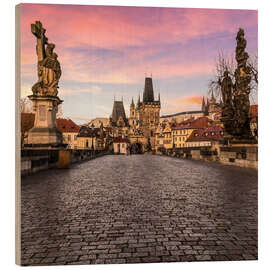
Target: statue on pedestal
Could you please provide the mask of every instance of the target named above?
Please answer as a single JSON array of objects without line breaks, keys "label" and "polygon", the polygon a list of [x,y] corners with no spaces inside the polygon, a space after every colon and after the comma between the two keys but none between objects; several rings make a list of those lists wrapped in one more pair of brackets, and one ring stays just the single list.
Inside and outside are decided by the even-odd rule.
[{"label": "statue on pedestal", "polygon": [[234,102],[235,106],[235,116],[238,121],[238,131],[243,137],[248,138],[251,136],[249,116],[250,103],[249,98],[250,91],[251,73],[250,67],[246,64],[249,57],[248,53],[244,51],[247,43],[244,37],[244,30],[240,28],[237,34],[236,41],[237,39],[236,53],[235,57],[237,62],[237,67],[234,74],[235,80]]},{"label": "statue on pedestal", "polygon": [[224,123],[224,127],[227,134],[230,137],[238,140],[247,139],[251,139],[250,122],[249,113],[250,105],[249,96],[250,92],[251,72],[250,67],[246,64],[249,57],[247,52],[245,52],[246,44],[247,43],[244,37],[244,30],[240,28],[237,34],[236,41],[237,39],[236,53],[235,58],[237,62],[237,67],[234,73],[235,82],[234,85],[228,71],[224,72],[223,80],[221,82],[221,89],[223,102],[222,113],[222,122]]},{"label": "statue on pedestal", "polygon": [[37,40],[36,50],[38,58],[38,81],[32,88],[33,94],[40,96],[57,96],[58,92],[57,87],[58,89],[58,83],[61,76],[61,69],[59,61],[57,59],[57,54],[53,52],[55,45],[51,43],[48,43],[48,39],[45,35],[46,30],[42,26],[41,22],[37,21],[35,24],[31,24],[31,29],[32,33],[36,36]]},{"label": "statue on pedestal", "polygon": [[54,51],[55,45],[51,43],[48,43],[48,39],[45,35],[46,30],[42,27],[42,23],[36,20],[35,24],[31,24],[31,31],[36,38],[37,42],[36,46],[37,60],[37,67],[38,81],[33,85],[32,90],[33,94],[28,97],[33,103],[33,108],[35,112],[35,120],[34,127],[29,131],[28,140],[28,145],[32,147],[36,146],[39,147],[59,147],[62,143],[62,133],[56,128],[56,114],[58,110],[58,105],[64,102],[58,98],[58,85],[61,74],[61,69],[59,61],[57,59],[57,55]]}]

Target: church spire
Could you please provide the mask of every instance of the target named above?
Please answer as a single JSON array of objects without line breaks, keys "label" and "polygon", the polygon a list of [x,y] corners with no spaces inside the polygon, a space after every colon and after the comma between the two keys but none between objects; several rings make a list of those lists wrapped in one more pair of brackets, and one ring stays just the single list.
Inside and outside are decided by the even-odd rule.
[{"label": "church spire", "polygon": [[140,95],[139,93],[138,98],[137,104],[138,106],[141,101],[140,100]]},{"label": "church spire", "polygon": [[134,104],[133,96],[132,98],[131,107],[132,107],[136,106]]},{"label": "church spire", "polygon": [[204,111],[205,111],[205,100],[203,95],[202,104],[201,110]]}]

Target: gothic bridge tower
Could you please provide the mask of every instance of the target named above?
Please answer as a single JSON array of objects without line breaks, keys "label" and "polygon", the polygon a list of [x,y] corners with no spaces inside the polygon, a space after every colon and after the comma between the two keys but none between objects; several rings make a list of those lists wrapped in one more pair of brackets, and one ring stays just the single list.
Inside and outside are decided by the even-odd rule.
[{"label": "gothic bridge tower", "polygon": [[159,124],[160,112],[161,105],[160,102],[160,94],[158,100],[154,100],[154,94],[152,78],[150,77],[146,77],[145,79],[145,83],[143,95],[143,101],[140,103],[139,110],[140,125],[142,130],[145,137],[150,138],[151,144],[153,148],[154,140],[154,135],[157,128]]}]

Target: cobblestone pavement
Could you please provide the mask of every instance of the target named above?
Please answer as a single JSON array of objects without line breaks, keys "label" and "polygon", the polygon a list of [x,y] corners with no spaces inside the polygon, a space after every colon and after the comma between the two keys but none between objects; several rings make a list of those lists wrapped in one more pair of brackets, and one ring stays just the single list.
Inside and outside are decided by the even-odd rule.
[{"label": "cobblestone pavement", "polygon": [[88,264],[187,261],[231,260],[250,260],[257,259],[257,171],[211,163],[183,160],[163,156],[135,155],[133,156],[106,156],[76,165],[70,170],[55,169],[22,178],[22,265]]}]

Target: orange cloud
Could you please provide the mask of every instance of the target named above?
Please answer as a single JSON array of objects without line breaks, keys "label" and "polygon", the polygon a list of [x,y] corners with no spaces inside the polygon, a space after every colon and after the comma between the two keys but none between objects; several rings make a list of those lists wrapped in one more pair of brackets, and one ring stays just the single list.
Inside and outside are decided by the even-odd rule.
[{"label": "orange cloud", "polygon": [[179,103],[186,103],[190,105],[200,105],[202,102],[202,97],[200,96],[191,96],[187,97],[184,97],[179,99]]},{"label": "orange cloud", "polygon": [[200,110],[200,106],[202,101],[202,97],[200,96],[194,95],[192,96],[184,96],[179,98],[175,98],[167,99],[164,103],[162,107],[162,114],[167,114],[180,112],[185,111],[196,110]]},{"label": "orange cloud", "polygon": [[202,102],[202,96],[199,96],[196,95],[192,96],[184,96],[179,98],[168,100],[168,104],[172,106],[177,106],[194,105],[200,105]]}]

